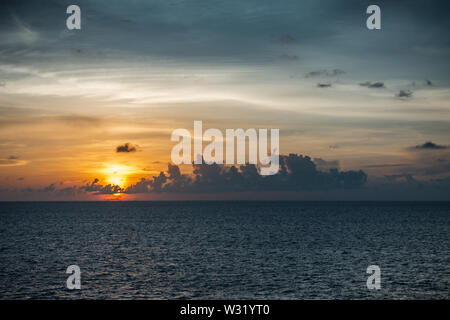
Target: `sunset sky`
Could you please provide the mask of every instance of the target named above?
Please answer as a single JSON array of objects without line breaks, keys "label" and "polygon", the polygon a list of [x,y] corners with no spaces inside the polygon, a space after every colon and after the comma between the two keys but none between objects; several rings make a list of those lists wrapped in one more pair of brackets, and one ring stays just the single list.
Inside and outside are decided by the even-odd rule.
[{"label": "sunset sky", "polygon": [[[280,155],[295,153],[309,156],[318,170],[363,171],[368,177],[364,186],[340,190],[309,187],[306,191],[262,190],[273,199],[330,200],[450,200],[450,29],[448,1],[377,1],[382,13],[382,30],[366,29],[366,8],[372,1],[271,1],[267,0],[225,1],[212,0],[196,1],[171,0],[131,1],[14,1],[0,3],[0,200],[207,199],[259,199],[258,190],[249,190],[248,196],[225,190],[212,194],[189,189],[178,192],[125,192],[126,188],[167,171],[174,142],[170,141],[171,132],[179,127],[193,131],[193,120],[202,120],[204,128],[280,128]],[[67,30],[66,25],[66,7],[75,3],[81,7],[81,30]],[[121,192],[90,191],[89,185],[119,185]],[[181,172],[190,175],[193,168],[181,165]]]}]

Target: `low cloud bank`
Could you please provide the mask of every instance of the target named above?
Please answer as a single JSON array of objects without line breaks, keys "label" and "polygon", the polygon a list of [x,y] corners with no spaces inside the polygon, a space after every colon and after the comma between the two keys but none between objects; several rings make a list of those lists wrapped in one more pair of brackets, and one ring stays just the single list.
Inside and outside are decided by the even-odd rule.
[{"label": "low cloud bank", "polygon": [[169,164],[167,172],[161,172],[158,176],[148,179],[144,178],[137,183],[126,188],[123,192],[128,193],[171,192],[208,193],[212,192],[261,191],[286,191],[323,190],[357,188],[363,187],[367,180],[367,174],[362,171],[340,171],[333,167],[328,172],[319,171],[316,165],[310,157],[294,154],[286,156],[280,156],[280,169],[278,174],[270,176],[262,176],[258,173],[258,169],[255,165],[247,164],[239,167],[214,164],[210,165],[205,164],[193,165],[193,175],[182,174],[178,166]]}]

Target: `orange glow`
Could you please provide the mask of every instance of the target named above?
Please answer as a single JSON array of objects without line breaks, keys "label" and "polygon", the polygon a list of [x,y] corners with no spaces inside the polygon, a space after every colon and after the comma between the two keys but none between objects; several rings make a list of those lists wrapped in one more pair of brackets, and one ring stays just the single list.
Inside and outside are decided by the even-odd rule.
[{"label": "orange glow", "polygon": [[124,193],[118,192],[118,193],[103,195],[101,196],[102,200],[114,200],[123,201],[132,199],[134,197],[130,197],[130,195]]},{"label": "orange glow", "polygon": [[124,188],[126,185],[128,180],[128,176],[136,171],[131,167],[122,165],[113,164],[111,165],[107,165],[101,172],[105,175],[105,179],[106,183],[119,186],[119,187]]}]

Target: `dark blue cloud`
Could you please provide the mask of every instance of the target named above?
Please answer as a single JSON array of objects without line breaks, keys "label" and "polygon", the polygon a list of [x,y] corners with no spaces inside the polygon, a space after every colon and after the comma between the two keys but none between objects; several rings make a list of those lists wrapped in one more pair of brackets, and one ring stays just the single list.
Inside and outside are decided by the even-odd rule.
[{"label": "dark blue cloud", "polygon": [[426,142],[424,144],[415,146],[414,149],[429,150],[436,150],[447,149],[448,147],[443,145],[439,145],[430,141]]},{"label": "dark blue cloud", "polygon": [[[350,189],[363,187],[367,180],[367,175],[362,171],[340,171],[336,168],[332,168],[327,171],[320,171],[310,157],[294,154],[286,156],[280,156],[280,170],[278,174],[270,176],[261,176],[256,166],[248,164],[237,167],[233,166],[229,167],[216,164],[206,165],[208,164],[193,165],[193,175],[182,175],[178,166],[169,164],[167,173],[161,172],[159,176],[148,179],[144,179],[123,191],[127,193],[145,193],[149,192],[190,193],[230,192],[273,191],[293,191]],[[324,159],[315,159],[323,165]],[[336,165],[337,161],[332,163]]]}]

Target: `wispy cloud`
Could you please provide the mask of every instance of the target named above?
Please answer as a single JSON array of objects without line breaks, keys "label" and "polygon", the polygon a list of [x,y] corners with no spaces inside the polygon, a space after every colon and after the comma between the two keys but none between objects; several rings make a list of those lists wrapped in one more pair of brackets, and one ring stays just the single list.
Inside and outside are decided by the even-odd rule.
[{"label": "wispy cloud", "polygon": [[360,83],[360,86],[377,89],[384,88],[385,86],[383,82],[375,82],[373,83],[368,81],[366,82]]},{"label": "wispy cloud", "polygon": [[400,90],[398,94],[397,93],[397,97],[402,98],[411,98],[413,94],[413,92],[409,90]]}]

